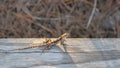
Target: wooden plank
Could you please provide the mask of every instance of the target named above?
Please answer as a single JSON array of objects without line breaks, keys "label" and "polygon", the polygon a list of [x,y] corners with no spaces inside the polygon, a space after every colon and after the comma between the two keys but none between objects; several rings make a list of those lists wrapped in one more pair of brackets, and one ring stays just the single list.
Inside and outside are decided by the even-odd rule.
[{"label": "wooden plank", "polygon": [[[120,47],[119,45],[120,39],[114,39],[116,38],[109,39],[103,38],[105,39],[90,39],[86,38],[82,39],[78,38],[73,38],[67,39],[66,44],[68,44],[63,47],[64,46],[59,45],[52,47],[53,48],[49,50],[44,53],[41,54],[41,52],[44,47],[40,48],[28,49],[27,50],[11,51],[7,52],[8,50],[17,49],[15,48],[20,48],[32,45],[36,45],[42,42],[45,39],[32,38],[16,39],[12,38],[14,39],[0,39],[0,68],[36,68],[44,67],[45,68],[66,68],[64,67],[71,68],[119,68],[120,66]],[[54,41],[54,38],[53,39]]]}]

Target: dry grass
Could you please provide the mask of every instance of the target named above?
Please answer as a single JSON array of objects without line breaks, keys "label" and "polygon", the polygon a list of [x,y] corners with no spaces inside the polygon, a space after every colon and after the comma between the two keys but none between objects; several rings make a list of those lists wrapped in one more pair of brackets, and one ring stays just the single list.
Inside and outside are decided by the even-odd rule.
[{"label": "dry grass", "polygon": [[[32,38],[45,37],[56,37],[60,35],[65,32],[69,32],[70,33],[70,37],[80,37],[99,38],[118,37],[120,37],[120,27],[119,29],[120,23],[120,12],[119,14],[120,8],[120,1],[118,0],[97,0],[95,8],[93,13],[92,13],[94,6],[94,0],[0,0],[0,37],[3,38],[10,38],[8,37],[15,38],[27,38],[34,37]],[[91,16],[91,21],[90,19]],[[88,23],[89,20],[89,25]],[[88,25],[88,29],[87,27]]]}]

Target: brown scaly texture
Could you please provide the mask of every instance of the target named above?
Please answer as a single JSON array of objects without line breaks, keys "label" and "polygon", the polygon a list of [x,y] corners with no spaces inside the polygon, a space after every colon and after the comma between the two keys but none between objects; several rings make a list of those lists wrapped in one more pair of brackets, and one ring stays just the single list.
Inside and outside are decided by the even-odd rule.
[{"label": "brown scaly texture", "polygon": [[102,38],[111,37],[120,37],[120,23],[119,25],[120,19],[119,20],[120,12],[119,14],[120,6],[120,1],[118,0],[97,0],[97,5],[95,13],[91,23],[88,29],[86,28],[88,20],[91,14],[92,8],[93,10],[94,0],[0,0],[0,37],[3,38],[10,38],[8,37],[17,38],[28,38],[32,37],[35,38],[52,37],[56,37],[60,35],[65,32],[69,32],[70,33],[70,37],[90,37],[94,38],[98,37]]},{"label": "brown scaly texture", "polygon": [[64,42],[69,35],[69,33],[65,33],[63,34],[56,39],[52,41],[50,38],[49,41],[47,39],[46,42],[44,42],[38,45],[34,45],[22,48],[21,48],[10,50],[9,51],[22,50],[27,49],[40,47],[45,46],[47,46],[47,48],[51,48],[54,44],[55,45],[60,42],[62,46],[63,44],[64,46]]}]

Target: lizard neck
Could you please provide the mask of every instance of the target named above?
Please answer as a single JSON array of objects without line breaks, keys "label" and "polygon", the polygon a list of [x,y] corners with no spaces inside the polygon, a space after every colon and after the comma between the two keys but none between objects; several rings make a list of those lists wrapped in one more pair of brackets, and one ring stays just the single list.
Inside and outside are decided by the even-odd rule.
[{"label": "lizard neck", "polygon": [[62,35],[55,40],[49,43],[57,43],[61,41],[64,41],[66,39],[67,35],[65,34]]},{"label": "lizard neck", "polygon": [[[47,45],[57,43],[61,40],[62,40],[62,37],[61,36],[57,38],[57,39],[47,43]],[[45,45],[46,45],[46,44],[45,43]]]},{"label": "lizard neck", "polygon": [[56,43],[64,39],[64,37],[62,36],[58,37],[54,42]]}]

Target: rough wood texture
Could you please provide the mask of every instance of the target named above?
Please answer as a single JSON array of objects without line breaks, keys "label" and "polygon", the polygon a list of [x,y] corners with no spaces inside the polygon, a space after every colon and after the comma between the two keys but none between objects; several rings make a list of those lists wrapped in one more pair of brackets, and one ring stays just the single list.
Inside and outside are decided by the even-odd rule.
[{"label": "rough wood texture", "polygon": [[39,48],[29,49],[25,50],[11,51],[7,51],[13,49],[20,48],[32,45],[32,43],[37,44],[42,42],[44,40],[42,39],[28,38],[30,39],[0,39],[0,68],[119,68],[120,66],[120,47],[119,45],[120,39],[113,39],[115,38],[109,39],[90,39],[86,38],[82,39],[78,38],[71,38],[66,40],[67,45],[63,47],[63,46],[58,45],[53,47],[51,50],[45,51],[46,52],[41,54],[41,50],[45,47]]}]

